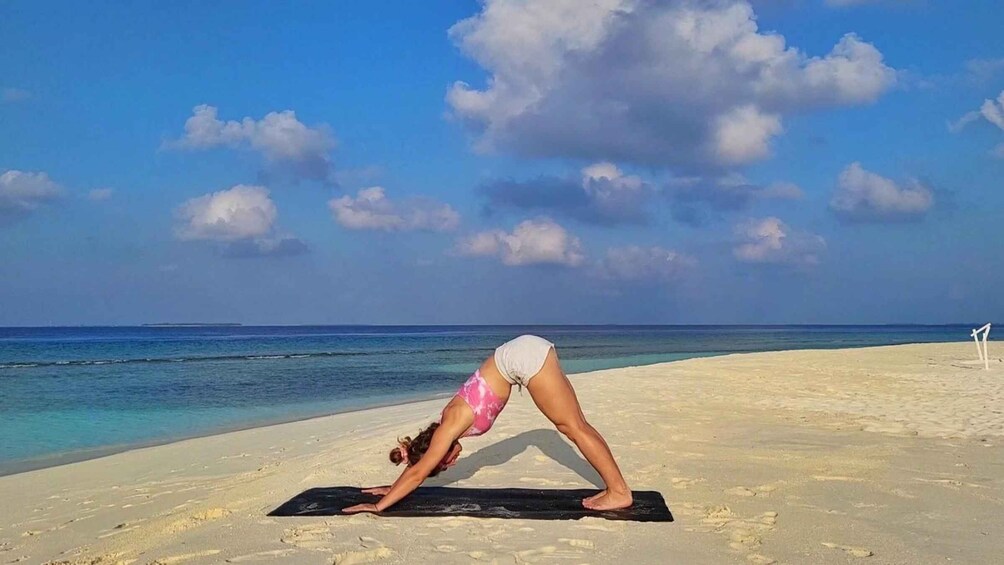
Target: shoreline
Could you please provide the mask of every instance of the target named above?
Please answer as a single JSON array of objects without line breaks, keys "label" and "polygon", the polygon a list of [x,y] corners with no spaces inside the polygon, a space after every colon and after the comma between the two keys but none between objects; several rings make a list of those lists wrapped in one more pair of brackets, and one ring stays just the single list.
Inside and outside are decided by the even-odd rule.
[{"label": "shoreline", "polygon": [[387,402],[286,419],[271,420],[252,424],[228,427],[200,433],[181,436],[175,436],[142,442],[98,447],[20,460],[10,464],[0,463],[0,478],[69,465],[148,448],[175,444],[189,440],[226,435],[232,433],[313,420],[343,414],[349,414],[388,407],[405,406],[442,398],[448,398],[451,393],[436,393],[430,396],[415,397],[404,400]]},{"label": "shoreline", "polygon": [[[576,520],[478,519],[444,515],[419,519],[369,515],[276,518],[267,513],[298,494],[315,487],[388,485],[400,472],[386,457],[396,438],[420,428],[440,407],[440,400],[415,401],[190,439],[0,478],[0,554],[6,562],[139,565],[166,564],[201,565],[271,561],[297,564],[438,562],[443,563],[665,562],[665,557],[696,564],[846,563],[869,557],[867,563],[988,563],[1004,551],[1004,413],[986,407],[1004,406],[1004,364],[997,353],[989,371],[975,365],[969,341],[943,343],[732,354],[571,375],[575,390],[590,423],[603,434],[632,489],[660,491],[677,521],[669,524],[612,522],[595,515]],[[466,438],[459,462],[425,485],[476,488],[518,487],[557,491],[602,487],[594,470],[525,395],[510,402],[487,436]]]},{"label": "shoreline", "polygon": [[[231,433],[323,418],[338,415],[396,406],[403,406],[453,396],[448,392],[442,392],[424,396],[416,396],[405,400],[385,402],[290,418],[280,418],[243,425],[223,427],[200,433],[167,437],[134,443],[103,446],[29,458],[8,463],[0,463],[0,477],[10,476],[102,458],[117,454],[153,447],[173,444],[193,439],[224,435]],[[869,345],[845,347],[821,348],[772,349],[753,351],[741,351],[701,354],[675,360],[586,371],[569,375],[587,375],[591,373],[657,366],[683,362],[690,360],[770,353],[833,351],[934,344],[969,343],[965,340],[940,342],[911,342],[880,345]]]}]

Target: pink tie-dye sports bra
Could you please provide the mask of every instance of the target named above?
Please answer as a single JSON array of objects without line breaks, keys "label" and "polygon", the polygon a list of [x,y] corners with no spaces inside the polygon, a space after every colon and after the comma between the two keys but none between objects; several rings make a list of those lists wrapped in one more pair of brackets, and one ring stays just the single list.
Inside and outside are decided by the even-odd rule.
[{"label": "pink tie-dye sports bra", "polygon": [[489,430],[506,403],[495,394],[481,375],[478,369],[460,388],[456,395],[465,401],[471,408],[474,413],[474,424],[460,437],[477,436],[483,434]]}]

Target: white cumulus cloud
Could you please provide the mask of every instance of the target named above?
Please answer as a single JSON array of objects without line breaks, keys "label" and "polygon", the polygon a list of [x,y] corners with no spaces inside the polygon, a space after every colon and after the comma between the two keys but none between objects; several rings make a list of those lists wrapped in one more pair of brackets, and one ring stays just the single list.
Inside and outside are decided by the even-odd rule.
[{"label": "white cumulus cloud", "polygon": [[229,189],[216,192],[191,199],[182,204],[176,211],[176,215],[180,222],[175,233],[181,240],[205,240],[232,241],[266,235],[271,231],[277,216],[277,209],[265,187],[249,185],[237,185]]},{"label": "white cumulus cloud", "polygon": [[553,264],[574,267],[582,265],[585,260],[580,240],[549,218],[544,217],[524,221],[515,227],[511,233],[500,230],[492,230],[480,232],[462,239],[457,243],[456,252],[461,255],[470,256],[492,256],[499,257],[503,264],[511,266],[542,264]]},{"label": "white cumulus cloud", "polygon": [[785,115],[818,108],[871,103],[897,83],[897,72],[885,64],[880,50],[851,33],[843,36],[826,56],[811,56],[786,44],[784,36],[759,30],[752,5],[744,0],[695,1],[691,0],[636,1],[618,0],[528,2],[524,0],[484,0],[481,12],[452,26],[450,36],[460,49],[488,72],[487,84],[479,88],[458,80],[447,92],[447,102],[455,116],[478,134],[477,148],[541,157],[568,157],[698,169],[730,167],[769,157],[771,140],[782,133]]},{"label": "white cumulus cloud", "polygon": [[730,164],[740,164],[766,158],[770,152],[769,141],[782,130],[780,116],[765,114],[752,105],[746,105],[735,109],[718,117],[714,133],[717,155],[721,161]]},{"label": "white cumulus cloud", "polygon": [[229,189],[208,194],[188,200],[175,210],[176,221],[175,235],[178,239],[188,241],[197,240],[222,242],[226,244],[221,250],[222,255],[229,257],[256,257],[293,255],[305,252],[307,248],[303,242],[294,236],[280,232],[276,223],[278,213],[276,205],[271,199],[267,187],[251,185],[237,185]]},{"label": "white cumulus cloud", "polygon": [[19,217],[32,212],[44,205],[61,197],[64,191],[58,184],[51,180],[45,172],[26,172],[18,170],[8,170],[0,175],[0,216]]},{"label": "white cumulus cloud", "polygon": [[208,105],[198,105],[193,110],[193,115],[185,121],[185,135],[168,146],[190,149],[204,149],[222,146],[234,148],[249,148],[259,152],[271,163],[281,165],[306,178],[328,182],[334,180],[329,152],[335,147],[335,140],[326,126],[310,127],[299,121],[292,110],[269,113],[259,120],[248,117],[238,120],[221,121],[218,117],[218,108]]},{"label": "white cumulus cloud", "polygon": [[329,200],[328,205],[336,221],[345,228],[358,230],[409,231],[415,230],[432,231],[452,231],[459,226],[460,216],[453,208],[446,204],[442,204],[419,198],[396,202],[388,198],[383,187],[376,186],[359,190],[355,198],[347,195]]},{"label": "white cumulus cloud", "polygon": [[924,215],[934,204],[934,194],[932,190],[918,181],[912,180],[904,187],[894,181],[864,169],[860,163],[855,162],[847,166],[839,176],[836,190],[830,201],[830,209],[843,219],[855,221],[888,221],[915,219]]},{"label": "white cumulus cloud", "polygon": [[825,240],[821,236],[792,228],[776,217],[769,217],[760,219],[753,219],[735,226],[735,233],[738,239],[732,253],[739,261],[748,263],[805,266],[817,265],[820,261],[820,255],[826,248]]}]

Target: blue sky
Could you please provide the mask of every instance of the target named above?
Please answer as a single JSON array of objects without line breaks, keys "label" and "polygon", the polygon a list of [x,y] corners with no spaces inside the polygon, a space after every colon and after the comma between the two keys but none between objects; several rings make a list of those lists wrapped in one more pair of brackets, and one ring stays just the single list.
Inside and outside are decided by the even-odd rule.
[{"label": "blue sky", "polygon": [[483,2],[279,3],[257,2],[140,4],[88,10],[70,2],[5,2],[0,9],[0,325],[120,324],[204,321],[255,323],[978,323],[1004,316],[1004,277],[999,220],[1004,208],[1004,14],[995,0],[954,3],[925,0],[514,1]]}]

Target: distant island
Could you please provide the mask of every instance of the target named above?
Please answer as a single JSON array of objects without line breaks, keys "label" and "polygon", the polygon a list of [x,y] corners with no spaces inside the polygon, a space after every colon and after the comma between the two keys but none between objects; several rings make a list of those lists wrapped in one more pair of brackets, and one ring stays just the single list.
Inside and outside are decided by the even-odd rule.
[{"label": "distant island", "polygon": [[142,327],[235,327],[243,325],[239,323],[149,323],[147,324],[142,324]]}]

